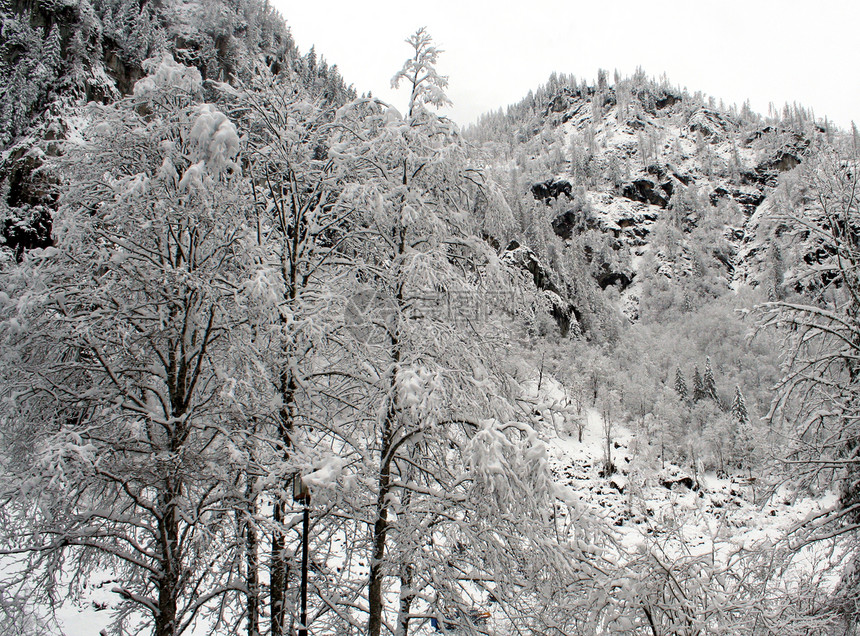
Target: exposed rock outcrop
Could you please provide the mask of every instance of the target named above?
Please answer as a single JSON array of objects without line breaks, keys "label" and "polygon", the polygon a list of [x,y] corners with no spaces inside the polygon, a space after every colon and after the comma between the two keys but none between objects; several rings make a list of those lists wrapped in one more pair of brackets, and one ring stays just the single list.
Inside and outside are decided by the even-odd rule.
[{"label": "exposed rock outcrop", "polygon": [[555,217],[551,223],[554,233],[564,240],[568,240],[575,234],[587,229],[596,229],[600,226],[595,218],[583,210],[568,210]]},{"label": "exposed rock outcrop", "polygon": [[551,178],[544,181],[535,183],[531,187],[531,191],[534,198],[539,201],[543,201],[550,205],[552,199],[557,199],[561,194],[565,194],[568,198],[572,198],[572,184],[565,180],[556,180]]},{"label": "exposed rock outcrop", "polygon": [[688,123],[689,129],[693,132],[698,132],[705,138],[711,140],[724,137],[729,133],[737,130],[737,125],[721,113],[706,107],[702,107],[692,115]]},{"label": "exposed rock outcrop", "polygon": [[657,206],[664,209],[668,207],[671,197],[673,189],[673,184],[669,181],[659,184],[651,179],[645,178],[641,178],[625,184],[621,188],[621,195],[631,200],[646,203]]},{"label": "exposed rock outcrop", "polygon": [[506,263],[529,273],[535,286],[543,295],[549,306],[549,312],[558,326],[562,336],[566,336],[573,330],[579,330],[578,322],[579,316],[577,311],[573,304],[564,299],[566,295],[555,282],[551,272],[545,267],[533,250],[520,244],[516,241],[512,241],[501,257],[502,262]]},{"label": "exposed rock outcrop", "polygon": [[[295,81],[323,101],[337,106],[356,95],[351,87],[346,86],[335,67],[331,67],[311,53],[301,57],[281,16],[265,2],[237,4],[226,0],[207,0],[204,4],[177,0],[143,0],[139,2],[109,3],[81,0],[9,0],[3,3],[3,28],[0,32],[0,73],[3,77],[3,88],[0,92],[0,191],[6,195],[7,219],[0,218],[1,245],[20,253],[33,246],[41,246],[50,235],[50,209],[53,205],[37,155],[58,155],[67,132],[64,122],[74,109],[89,101],[108,103],[132,92],[134,85],[144,74],[142,61],[166,50],[179,62],[197,68],[204,79],[216,81],[250,80],[264,65],[273,73],[290,72]],[[30,220],[36,224],[28,230],[25,226]]]},{"label": "exposed rock outcrop", "polygon": [[737,203],[747,217],[751,216],[759,205],[765,200],[765,194],[761,188],[757,188],[740,186],[733,186],[725,184],[717,186],[710,194],[709,197],[710,204],[715,206],[723,199],[729,199]]},{"label": "exposed rock outcrop", "polygon": [[611,286],[615,286],[621,292],[630,285],[636,272],[628,272],[616,271],[607,263],[602,263],[595,277],[598,284],[604,290]]},{"label": "exposed rock outcrop", "polygon": [[552,274],[543,264],[533,250],[525,246],[521,246],[517,241],[512,241],[501,256],[502,261],[522,269],[530,273],[534,284],[536,288],[542,291],[550,291],[560,295],[560,291],[553,280]]}]

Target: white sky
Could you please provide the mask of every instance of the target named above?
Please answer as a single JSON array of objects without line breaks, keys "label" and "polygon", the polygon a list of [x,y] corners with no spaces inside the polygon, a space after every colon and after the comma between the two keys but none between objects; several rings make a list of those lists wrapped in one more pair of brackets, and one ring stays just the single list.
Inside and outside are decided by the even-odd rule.
[{"label": "white sky", "polygon": [[766,114],[769,101],[781,106],[796,101],[846,128],[854,120],[860,126],[860,4],[855,0],[708,0],[521,0],[515,4],[477,0],[271,0],[285,18],[302,53],[313,45],[329,64],[336,64],[344,77],[360,93],[368,91],[403,110],[407,96],[390,90],[390,80],[410,52],[403,39],[423,25],[443,52],[438,70],[449,77],[448,95],[455,105],[444,113],[464,126],[484,112],[514,103],[546,81],[552,71],[570,73],[593,82],[599,67],[629,75],[640,65],[650,77],[666,74],[671,83],[740,105],[747,98],[755,110]]}]

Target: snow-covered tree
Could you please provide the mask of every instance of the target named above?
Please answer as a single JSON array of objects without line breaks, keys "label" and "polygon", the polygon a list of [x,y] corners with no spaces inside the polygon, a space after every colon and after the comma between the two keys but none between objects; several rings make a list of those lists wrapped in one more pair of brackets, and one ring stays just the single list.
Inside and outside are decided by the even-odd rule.
[{"label": "snow-covered tree", "polygon": [[822,143],[816,154],[803,164],[796,179],[785,183],[780,191],[774,215],[799,237],[807,237],[804,245],[808,251],[819,250],[821,263],[810,257],[811,265],[803,261],[797,265],[796,284],[805,286],[816,302],[784,300],[767,304],[764,325],[779,330],[790,353],[770,416],[772,421],[796,424],[797,441],[794,458],[815,460],[809,467],[810,475],[820,474],[820,463],[834,462],[833,468],[854,455],[857,445],[858,382],[860,374],[857,363],[860,293],[857,225],[860,214],[857,193],[857,148],[841,149]]},{"label": "snow-covered tree", "polygon": [[[520,538],[530,542],[552,489],[538,441],[529,425],[515,419],[510,382],[498,362],[507,348],[502,327],[508,319],[501,306],[491,304],[494,290],[511,288],[519,280],[475,234],[469,213],[476,188],[482,188],[482,175],[469,166],[456,126],[429,109],[444,102],[443,83],[433,67],[437,53],[423,29],[408,40],[415,53],[396,77],[407,77],[412,89],[406,118],[378,100],[361,99],[341,109],[333,128],[338,132],[331,149],[336,165],[349,179],[340,202],[359,211],[361,248],[350,252],[363,259],[355,283],[370,289],[390,311],[377,330],[378,337],[361,343],[368,384],[373,386],[371,435],[357,451],[361,456],[362,478],[373,494],[369,572],[367,591],[367,634],[379,636],[389,611],[385,599],[395,588],[401,591],[393,631],[404,636],[410,628],[415,601],[443,613],[446,603],[467,612],[472,604],[465,591],[487,593],[511,573],[503,563],[517,553],[516,541],[490,539],[491,526],[502,522],[500,509],[490,506],[493,499],[504,509],[515,505],[520,512],[510,518],[535,526]],[[505,309],[515,308],[509,300],[502,300]],[[479,579],[487,582],[473,589]]]},{"label": "snow-covered tree", "polygon": [[731,413],[734,420],[739,424],[744,424],[749,422],[749,417],[744,397],[738,385],[736,385],[735,392],[731,408]]},{"label": "snow-covered tree", "polygon": [[691,398],[694,403],[705,398],[706,396],[703,378],[697,365],[694,370],[692,392]]},{"label": "snow-covered tree", "polygon": [[[289,561],[293,558],[287,544],[294,475],[306,460],[301,451],[309,430],[319,425],[325,411],[318,390],[333,391],[330,377],[325,381],[313,380],[325,350],[325,333],[333,331],[331,299],[333,285],[350,261],[342,249],[346,222],[353,211],[337,205],[337,176],[325,151],[327,126],[333,116],[306,92],[283,80],[263,78],[245,88],[234,108],[249,132],[247,165],[255,202],[254,237],[248,255],[254,269],[253,297],[248,305],[249,320],[253,326],[254,357],[247,378],[254,391],[269,398],[258,401],[256,441],[265,440],[266,451],[256,450],[272,504],[272,520],[251,532],[268,532],[271,633],[276,636],[288,632]],[[312,444],[320,444],[320,435],[311,436]]]},{"label": "snow-covered tree", "polygon": [[687,398],[687,388],[685,380],[682,372],[680,367],[677,367],[675,373],[674,388],[678,396],[681,401],[685,401]]},{"label": "snow-covered tree", "polygon": [[[806,289],[811,301],[803,298],[780,300],[764,305],[761,324],[784,337],[785,365],[768,418],[772,426],[782,427],[790,439],[787,458],[792,462],[791,482],[804,487],[831,480],[840,488],[840,501],[829,514],[798,530],[810,541],[845,533],[856,534],[856,510],[860,501],[860,471],[858,465],[860,406],[860,277],[860,260],[858,182],[858,148],[846,138],[844,147],[818,140],[794,176],[781,185],[774,210],[776,220],[784,224],[801,248],[802,256],[787,282]],[[852,577],[853,563],[837,592],[853,604],[860,595]],[[857,630],[857,614],[852,612],[845,616],[849,628]]]},{"label": "snow-covered tree", "polygon": [[[245,276],[240,245],[246,231],[247,201],[236,161],[240,142],[234,124],[214,106],[199,102],[200,74],[165,57],[147,64],[152,74],[137,84],[134,97],[110,107],[92,107],[82,141],[70,144],[61,163],[64,179],[56,225],[56,246],[27,256],[20,266],[4,271],[0,335],[3,345],[0,415],[4,441],[3,552],[25,558],[37,598],[51,595],[58,585],[68,585],[73,596],[81,592],[90,574],[105,566],[116,572],[115,591],[124,602],[120,615],[142,615],[156,636],[179,636],[216,600],[243,587],[231,577],[233,553],[227,511],[235,494],[229,473],[232,421],[224,416],[223,392],[228,384],[220,372],[227,338],[243,317],[237,301]],[[5,576],[4,587],[17,583]]]},{"label": "snow-covered tree", "polygon": [[437,108],[447,106],[451,103],[444,91],[448,83],[447,77],[439,74],[436,68],[438,57],[441,52],[433,43],[431,36],[427,33],[426,28],[421,27],[405,41],[413,48],[413,57],[407,59],[403,66],[392,79],[392,88],[398,88],[401,82],[406,82],[410,90],[410,94],[407,111],[407,119],[411,119],[416,113],[416,107],[432,106]]},{"label": "snow-covered tree", "polygon": [[716,383],[711,365],[710,357],[706,357],[706,360],[704,374],[702,379],[703,385],[703,391],[705,396],[716,402],[718,401]]}]

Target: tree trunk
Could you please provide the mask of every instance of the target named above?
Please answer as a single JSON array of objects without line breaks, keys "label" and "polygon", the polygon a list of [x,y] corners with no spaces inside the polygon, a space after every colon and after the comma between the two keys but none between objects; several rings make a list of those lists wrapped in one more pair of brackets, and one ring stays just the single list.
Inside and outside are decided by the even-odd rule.
[{"label": "tree trunk", "polygon": [[[373,549],[370,568],[368,594],[369,615],[368,620],[368,636],[379,636],[381,632],[383,607],[383,587],[384,571],[383,562],[387,538],[390,483],[390,474],[391,460],[389,456],[393,436],[396,413],[393,402],[394,394],[392,393],[390,406],[386,415],[382,437],[382,444],[380,452],[381,463],[378,484],[379,488],[376,507],[376,518],[373,531]],[[392,388],[395,381],[393,370],[392,383]]]},{"label": "tree trunk", "polygon": [[[281,528],[286,517],[286,487],[273,505],[273,516],[274,528],[272,540],[270,584],[271,636],[282,636],[286,633],[285,622],[286,592],[289,574],[289,567],[285,551],[285,537]],[[282,233],[281,274],[285,287],[285,301],[294,308],[299,295],[299,278],[298,263],[299,245],[302,239],[300,228],[304,207],[297,205],[296,197],[298,190],[295,173],[289,170],[287,175],[293,196],[289,198],[291,212],[289,221],[284,215],[285,209],[279,206],[277,219]],[[299,386],[289,363],[296,353],[292,340],[289,321],[282,315],[280,320],[282,332],[281,354],[286,358],[280,373],[279,389],[282,404],[279,414],[279,438],[283,448],[283,461],[288,461],[293,442],[292,438],[296,417],[296,394]],[[272,195],[277,198],[280,194],[272,189]]]},{"label": "tree trunk", "polygon": [[[399,411],[397,404],[397,374],[401,358],[401,343],[398,331],[399,325],[389,325],[389,350],[391,354],[391,372],[388,390],[388,406],[383,424],[380,451],[380,467],[371,559],[368,589],[368,636],[380,636],[384,606],[383,607],[384,558],[389,525],[388,521],[391,468],[393,459],[392,452],[392,445],[397,428]],[[397,250],[394,262],[394,280],[397,281],[395,299],[399,312],[404,310],[403,282],[401,278],[400,261],[406,251],[406,232],[404,226],[400,225],[392,232],[392,237],[397,243]],[[403,186],[408,186],[408,173],[406,160],[404,158],[402,182]]]},{"label": "tree trunk", "polygon": [[178,559],[178,553],[179,527],[175,504],[181,494],[181,487],[168,477],[162,499],[164,514],[159,523],[159,534],[161,557],[161,574],[157,582],[158,594],[158,612],[155,617],[154,636],[175,636],[177,627],[176,617],[177,613],[177,601],[180,570]]},{"label": "tree trunk", "polygon": [[161,572],[156,584],[158,591],[158,612],[155,618],[154,636],[175,636],[177,628],[177,602],[180,592],[179,585],[182,571],[178,506],[183,496],[184,485],[181,475],[181,455],[183,444],[188,433],[184,419],[187,402],[187,385],[188,377],[186,361],[176,347],[172,347],[168,370],[168,388],[171,404],[170,417],[177,423],[170,433],[169,444],[170,455],[176,460],[164,465],[158,500],[158,509],[162,513],[158,521],[158,537]]},{"label": "tree trunk", "polygon": [[[392,447],[398,419],[397,398],[397,373],[400,360],[400,345],[397,333],[389,334],[392,356],[391,375],[389,384],[388,407],[383,424],[380,451],[380,467],[376,508],[376,518],[373,531],[373,544],[368,587],[368,636],[379,636],[381,631],[383,608],[383,588],[384,570],[383,563],[387,539],[390,484],[392,457]],[[397,300],[401,300],[400,293]]]},{"label": "tree trunk", "polygon": [[[400,604],[394,636],[407,636],[409,627],[411,606],[417,594],[413,588],[415,567],[413,562],[402,562],[400,570]],[[402,498],[402,509],[407,512],[411,506],[412,491],[406,488]],[[404,482],[409,482],[411,475],[411,471],[408,467]],[[413,453],[412,459],[416,459]]]},{"label": "tree trunk", "polygon": [[411,606],[415,598],[415,592],[412,588],[414,580],[414,565],[410,563],[402,565],[400,576],[400,605],[395,633],[395,636],[408,636]]},{"label": "tree trunk", "polygon": [[280,497],[273,503],[273,521],[276,528],[273,532],[271,550],[270,577],[270,597],[271,631],[272,636],[282,636],[284,632],[284,620],[285,598],[287,575],[287,568],[284,550],[284,535],[279,529],[284,520],[284,511],[285,503]]},{"label": "tree trunk", "polygon": [[[286,495],[282,493],[275,501],[273,507],[273,516],[274,528],[272,537],[270,583],[271,636],[282,636],[286,633],[285,624],[286,595],[289,572],[289,567],[285,549],[285,538],[282,527],[286,517],[287,502]],[[294,420],[295,397],[297,386],[295,379],[289,371],[284,371],[281,378],[281,393],[283,404],[279,417],[279,435],[283,448],[283,461],[288,459],[291,446]]]},{"label": "tree trunk", "polygon": [[248,501],[248,517],[245,523],[245,540],[247,576],[247,591],[248,636],[259,636],[259,605],[260,601],[259,584],[259,573],[258,540],[256,529],[253,520],[256,514],[256,495],[253,490],[253,479],[249,478],[246,488],[246,497]]}]

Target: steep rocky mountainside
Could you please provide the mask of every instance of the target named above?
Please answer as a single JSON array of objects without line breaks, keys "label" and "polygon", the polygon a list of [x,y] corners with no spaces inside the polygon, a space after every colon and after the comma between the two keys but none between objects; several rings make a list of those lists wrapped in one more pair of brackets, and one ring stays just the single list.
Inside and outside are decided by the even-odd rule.
[{"label": "steep rocky mountainside", "polygon": [[[0,91],[0,461],[4,479],[0,561],[0,612],[30,633],[31,618],[63,598],[115,611],[117,633],[148,624],[158,636],[197,632],[284,635],[300,623],[316,634],[430,634],[454,620],[493,633],[846,634],[857,625],[860,420],[857,135],[846,135],[797,107],[763,117],[648,79],[642,74],[589,85],[556,75],[525,100],[463,132],[435,110],[446,102],[432,38],[422,28],[407,40],[413,49],[397,76],[411,86],[408,116],[370,95],[360,98],[312,51],[301,57],[280,17],[259,0],[1,0],[0,63],[9,81]],[[299,549],[312,613],[295,617]],[[826,559],[804,549],[821,540]],[[102,632],[90,621],[76,633]]]},{"label": "steep rocky mountainside", "polygon": [[19,258],[24,250],[51,244],[51,209],[53,202],[50,177],[39,170],[46,156],[56,155],[76,124],[71,108],[92,101],[106,103],[130,94],[136,81],[145,75],[143,61],[161,52],[171,53],[178,62],[197,68],[205,81],[245,82],[262,73],[289,73],[324,101],[340,104],[353,95],[336,70],[311,52],[301,57],[282,17],[265,3],[247,0],[1,0],[0,9],[0,71],[5,80],[0,87],[0,233],[2,240]]},{"label": "steep rocky mountainside", "polygon": [[[562,332],[593,310],[595,289],[617,291],[627,319],[637,319],[642,280],[658,272],[693,295],[714,295],[742,284],[774,286],[772,250],[768,247],[773,225],[764,220],[782,176],[794,170],[803,160],[813,137],[833,134],[827,125],[814,123],[800,107],[765,119],[744,108],[739,111],[638,75],[607,86],[603,77],[596,87],[554,75],[548,84],[505,112],[487,115],[467,133],[492,158],[487,161],[507,185],[507,196],[519,224],[497,240],[515,240],[511,249],[531,251],[529,270],[546,270],[534,282],[547,293]],[[577,279],[582,267],[591,273],[592,299],[583,298],[583,280]],[[569,263],[578,258],[580,267]]]}]

